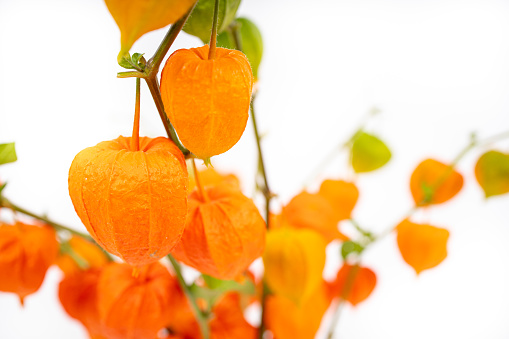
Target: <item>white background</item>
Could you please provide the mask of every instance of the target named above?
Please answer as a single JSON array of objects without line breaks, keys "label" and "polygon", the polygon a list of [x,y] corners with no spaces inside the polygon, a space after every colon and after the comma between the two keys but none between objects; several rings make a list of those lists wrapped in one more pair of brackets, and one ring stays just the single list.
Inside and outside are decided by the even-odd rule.
[{"label": "white background", "polygon": [[[349,137],[374,105],[383,112],[370,122],[368,129],[382,138],[390,147],[394,156],[385,168],[356,178],[362,196],[353,214],[363,226],[378,233],[397,223],[412,204],[408,183],[412,169],[427,156],[448,162],[467,144],[470,132],[476,131],[481,139],[509,129],[509,2],[489,0],[352,0],[346,1],[244,0],[238,12],[258,23],[265,41],[264,59],[260,71],[259,95],[256,105],[271,189],[279,195],[274,206],[276,210],[302,189],[310,175],[331,150]],[[10,182],[4,193],[13,202],[78,229],[84,229],[74,211],[67,190],[67,174],[72,159],[81,149],[131,132],[134,97],[134,79],[116,79],[119,33],[102,0],[0,0],[0,142],[16,141],[19,162],[0,167],[0,179]],[[449,257],[438,267],[417,276],[402,260],[392,235],[366,252],[364,263],[377,272],[378,284],[372,296],[356,308],[345,308],[335,335],[340,339],[509,338],[509,196],[485,199],[473,176],[474,163],[485,148],[470,152],[457,167],[466,180],[462,192],[454,200],[416,215],[414,220],[450,229]],[[64,314],[56,296],[60,273],[53,267],[39,293],[27,298],[24,310],[13,295],[0,292],[0,338],[86,338],[81,326]],[[212,159],[216,169],[237,173],[247,194],[252,195],[257,156],[250,121],[240,142],[227,153]],[[152,137],[165,134],[147,90],[143,88],[141,133]],[[323,178],[352,178],[344,154],[338,154],[308,187],[313,191]],[[153,54],[166,29],[148,34],[136,43],[132,51]],[[340,263],[336,246],[332,246],[325,276],[330,278]],[[202,45],[196,38],[182,34],[172,49]],[[503,141],[491,146],[509,152],[509,142]]]}]

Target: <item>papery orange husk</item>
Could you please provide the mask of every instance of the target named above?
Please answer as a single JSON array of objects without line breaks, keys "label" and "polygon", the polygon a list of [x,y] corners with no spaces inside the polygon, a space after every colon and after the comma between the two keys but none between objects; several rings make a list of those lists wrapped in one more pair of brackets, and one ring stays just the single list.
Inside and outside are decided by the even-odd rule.
[{"label": "papery orange husk", "polygon": [[62,306],[69,316],[81,322],[85,327],[92,338],[103,338],[105,329],[101,322],[98,311],[97,286],[101,273],[101,269],[95,268],[91,268],[83,271],[77,271],[66,275],[59,285],[59,299]]},{"label": "papery orange husk", "polygon": [[181,242],[171,251],[176,259],[202,272],[220,279],[233,279],[242,272],[257,258],[262,255],[265,244],[266,225],[253,201],[245,196],[241,192],[230,185],[219,185],[217,186],[210,186],[204,189],[206,197],[202,197],[200,192],[195,191],[189,196],[187,224]]},{"label": "papery orange husk", "polygon": [[58,244],[55,232],[50,226],[38,226],[17,222],[13,225],[5,224],[0,223],[0,291],[16,293],[19,297],[22,304],[25,297],[37,291],[42,284],[46,273],[49,267],[55,262],[58,252]]},{"label": "papery orange husk", "polygon": [[[462,175],[449,166],[434,159],[426,159],[419,164],[411,175],[410,184],[410,189],[416,206],[423,206],[444,203],[456,195],[461,189],[463,185],[463,179]],[[426,190],[434,190],[434,193],[427,198]]]},{"label": "papery orange husk", "polygon": [[269,231],[267,235],[267,241],[263,259],[265,270],[264,279],[270,290],[276,294],[284,296],[292,300],[293,302],[298,303],[305,299],[315,290],[322,280],[322,274],[325,264],[325,254],[326,242],[320,234],[312,230],[306,229],[278,228]]},{"label": "papery orange husk", "polygon": [[356,204],[359,197],[359,191],[354,183],[341,180],[335,180],[329,179],[323,181],[320,187],[319,194],[324,197],[330,202],[336,217],[337,221],[339,221],[351,218],[351,214]]},{"label": "papery orange husk", "polygon": [[205,45],[199,48],[181,49],[174,52],[168,59],[162,71],[161,78],[161,94],[165,109],[169,119],[175,128],[182,143],[199,158],[206,159],[225,152],[235,145],[243,134],[248,119],[253,83],[253,76],[251,67],[245,55],[240,51],[221,48],[216,48],[215,59],[208,60],[209,46]]},{"label": "papery orange husk", "polygon": [[[218,173],[213,167],[209,167],[199,172],[199,177],[200,183],[203,187],[214,186],[222,184],[233,185],[231,186],[239,190],[240,190],[240,181],[235,175],[231,174],[224,174]],[[196,188],[196,184],[195,180],[194,175],[189,175],[189,182],[188,192],[190,193]]]},{"label": "papery orange husk", "polygon": [[447,243],[449,236],[449,231],[445,229],[425,224],[417,224],[405,219],[396,227],[397,235],[397,241],[400,252],[403,258],[408,264],[414,268],[417,274],[423,271],[437,266],[447,257]]},{"label": "papery orange husk", "polygon": [[172,293],[175,279],[164,266],[157,262],[140,268],[138,276],[134,278],[132,267],[126,264],[111,263],[104,268],[97,287],[98,299],[98,309],[100,317],[105,328],[106,337],[110,339],[154,339],[159,331],[165,327],[176,312],[173,304]]},{"label": "papery orange husk", "polygon": [[95,146],[81,151],[74,159],[69,172],[69,192],[76,212],[94,239],[109,252],[120,257],[131,265],[139,266],[154,262],[167,255],[180,239],[184,228],[187,209],[187,192],[188,176],[184,156],[174,143],[168,139],[161,137],[153,139],[145,137],[140,138],[139,151],[131,150],[130,139],[121,136],[115,140],[102,142]]},{"label": "papery orange husk", "polygon": [[323,316],[330,305],[331,300],[326,291],[326,285],[323,283],[318,285],[310,296],[299,305],[295,304],[292,300],[280,295],[270,295],[266,298],[264,319],[267,329],[271,331],[276,339],[309,339],[314,338],[320,326]]},{"label": "papery orange husk", "polygon": [[295,196],[283,209],[282,214],[287,225],[298,228],[311,229],[316,231],[323,235],[325,239],[329,242],[335,239],[343,240],[348,240],[348,237],[341,233],[338,229],[338,222],[337,213],[328,199],[320,194],[312,194],[305,191]]},{"label": "papery orange husk", "polygon": [[376,286],[376,274],[369,268],[356,265],[343,264],[343,265],[338,272],[335,280],[332,285],[332,287],[335,296],[340,297],[349,302],[354,306],[368,298]]},{"label": "papery orange husk", "polygon": [[[86,268],[98,268],[108,264],[108,258],[104,252],[95,244],[79,236],[72,236],[68,243],[70,250],[74,253],[72,254],[85,262],[87,266]],[[69,275],[82,270],[70,254],[66,253],[62,253],[57,257],[56,263],[60,269],[64,272],[65,275]]]}]

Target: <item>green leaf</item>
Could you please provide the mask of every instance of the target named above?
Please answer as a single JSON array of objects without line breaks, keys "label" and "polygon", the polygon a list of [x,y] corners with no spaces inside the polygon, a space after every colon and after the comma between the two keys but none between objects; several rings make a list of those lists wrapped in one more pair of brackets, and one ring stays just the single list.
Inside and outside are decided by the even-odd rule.
[{"label": "green leaf", "polygon": [[488,151],[481,156],[476,163],[475,170],[476,179],[484,191],[486,198],[488,198],[492,196],[504,194],[509,192],[509,155],[498,151]]},{"label": "green leaf", "polygon": [[206,275],[202,275],[203,278],[207,286],[205,287],[194,284],[190,286],[191,293],[198,298],[204,299],[207,303],[207,304],[212,306],[216,303],[217,299],[221,297],[225,293],[234,291],[238,292],[242,294],[251,295],[255,294],[255,286],[251,281],[247,280],[243,283],[241,283],[231,280],[222,280]]},{"label": "green leaf", "polygon": [[359,132],[353,140],[352,148],[351,149],[352,155],[351,159],[353,168],[356,173],[369,172],[377,169],[385,165],[391,159],[391,153],[388,147],[380,139],[373,135],[363,132]]},{"label": "green leaf", "polygon": [[2,192],[5,188],[7,184],[7,182],[6,182],[1,185],[0,186],[0,197],[2,193]]},{"label": "green leaf", "polygon": [[125,54],[120,58],[118,60],[118,64],[122,67],[128,69],[137,69],[133,66],[133,62],[130,55],[129,54]]},{"label": "green leaf", "polygon": [[342,246],[341,249],[341,254],[344,260],[351,254],[353,253],[360,254],[364,249],[364,247],[357,243],[352,241],[345,241]]},{"label": "green leaf", "polygon": [[233,280],[221,280],[208,275],[203,275],[203,278],[208,287],[211,289],[223,292],[223,293],[233,291],[239,292],[243,294],[247,294],[250,295],[255,293],[255,286],[251,281],[247,280],[243,283],[238,282]]},{"label": "green leaf", "polygon": [[142,56],[145,54],[139,53],[135,53],[132,55],[132,59],[133,63],[139,66],[141,67],[139,68],[143,68],[142,65],[143,67],[146,63],[146,61],[144,57]]},{"label": "green leaf", "polygon": [[7,143],[3,144],[0,144],[0,165],[3,164],[14,162],[17,160],[17,157],[15,149],[15,144],[13,143]]},{"label": "green leaf", "polygon": [[[200,0],[192,12],[183,29],[187,33],[196,36],[202,40],[205,44],[209,42],[211,33],[215,0]],[[234,19],[241,0],[219,0],[218,23],[218,34],[224,31]]]}]

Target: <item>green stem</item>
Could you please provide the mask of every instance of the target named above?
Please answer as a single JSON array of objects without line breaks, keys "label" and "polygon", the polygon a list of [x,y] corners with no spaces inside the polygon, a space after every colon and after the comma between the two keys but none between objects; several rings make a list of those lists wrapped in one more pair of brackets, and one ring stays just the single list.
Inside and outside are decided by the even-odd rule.
[{"label": "green stem", "polygon": [[168,136],[177,146],[182,152],[186,156],[190,154],[189,150],[186,149],[180,142],[178,138],[175,130],[171,123],[168,119],[164,109],[159,86],[157,79],[154,77],[150,78],[144,78],[150,91],[159,114],[164,127]]},{"label": "green stem", "polygon": [[219,7],[219,0],[215,0],[215,4],[213,18],[211,34],[211,36],[209,44],[209,50],[208,59],[211,60],[215,58],[215,57],[217,38],[218,15]]},{"label": "green stem", "polygon": [[257,95],[253,95],[250,107],[251,115],[256,141],[261,174],[262,174],[264,187],[262,188],[262,192],[265,198],[266,202],[266,218],[267,228],[269,228],[270,207],[270,203],[272,196],[269,186],[267,176],[260,140],[261,140],[258,130],[255,111],[254,108],[254,102]]},{"label": "green stem", "polygon": [[210,339],[209,327],[206,317],[199,307],[197,301],[195,297],[192,293],[189,286],[188,286],[183,277],[180,265],[174,257],[170,254],[166,257],[168,257],[171,263],[177,277],[179,284],[189,301],[191,305],[192,309],[200,328],[203,339]]},{"label": "green stem", "polygon": [[93,239],[89,235],[75,230],[50,220],[43,216],[37,215],[18,206],[14,204],[5,197],[0,197],[0,207],[5,207],[17,212],[24,214],[33,218],[41,221],[51,226],[58,231],[66,231],[83,238],[89,240],[93,242]]},{"label": "green stem", "polygon": [[152,58],[148,60],[146,71],[147,77],[156,77],[159,71],[160,65],[178,35],[184,26],[187,20],[198,2],[197,0],[194,4],[186,14],[171,26]]},{"label": "green stem", "polygon": [[130,144],[132,152],[133,151],[139,151],[139,137],[140,115],[140,80],[138,77],[136,80],[136,88],[135,111],[132,136]]}]

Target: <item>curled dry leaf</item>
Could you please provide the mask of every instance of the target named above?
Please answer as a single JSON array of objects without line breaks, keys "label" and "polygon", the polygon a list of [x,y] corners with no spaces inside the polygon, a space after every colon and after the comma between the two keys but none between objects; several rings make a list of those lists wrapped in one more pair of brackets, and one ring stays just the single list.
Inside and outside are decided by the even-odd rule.
[{"label": "curled dry leaf", "polygon": [[413,267],[417,274],[423,271],[438,266],[447,256],[447,243],[449,236],[449,231],[445,229],[425,224],[419,224],[411,222],[405,218],[396,228],[397,234],[397,241],[400,252],[403,258],[409,265]]},{"label": "curled dry leaf", "polygon": [[119,59],[128,52],[136,40],[146,33],[166,26],[176,21],[184,15],[191,7],[196,0],[131,0],[127,1],[123,0],[105,0],[106,5],[119,28],[121,33],[121,49]]},{"label": "curled dry leaf", "polygon": [[335,239],[344,240],[349,239],[338,230],[338,217],[341,212],[333,207],[331,203],[330,196],[319,194],[314,194],[304,191],[296,196],[283,208],[282,215],[282,219],[286,225],[291,227],[316,230],[329,242]]},{"label": "curled dry leaf", "polygon": [[209,45],[198,48],[184,49],[177,50],[169,57],[162,71],[161,78],[161,95],[167,115],[176,130],[183,145],[199,158],[206,159],[225,152],[235,145],[241,137],[247,124],[253,84],[253,74],[247,58],[242,52],[220,48],[216,49],[215,59],[208,59]]},{"label": "curled dry leaf", "polygon": [[154,262],[167,255],[180,239],[184,228],[187,209],[187,192],[188,176],[184,156],[173,142],[166,138],[140,138],[140,151],[130,150],[130,138],[121,137],[115,140],[102,142],[95,146],[81,151],[74,159],[69,172],[69,193],[77,214],[97,243],[109,252],[120,257],[131,265],[139,266]]},{"label": "curled dry leaf", "polygon": [[484,191],[486,198],[497,195],[504,194],[509,192],[509,154],[505,154],[501,152],[492,150],[485,153],[478,159],[475,168],[475,175],[478,182]]},{"label": "curled dry leaf", "polygon": [[462,175],[449,166],[434,159],[426,159],[419,164],[411,175],[410,184],[410,189],[416,206],[423,206],[444,203],[456,195],[461,189],[463,185],[463,179]]},{"label": "curled dry leaf", "polygon": [[25,297],[37,291],[41,286],[48,268],[55,262],[58,252],[58,245],[55,232],[50,226],[36,226],[18,222],[13,225],[5,224],[0,223],[0,291],[16,293],[19,297],[22,305]]},{"label": "curled dry leaf", "polygon": [[189,203],[187,223],[180,243],[174,248],[172,252],[176,259],[204,273],[220,279],[233,279],[246,269],[256,258],[260,257],[265,246],[266,225],[253,201],[245,196],[237,189],[230,185],[222,184],[215,186],[210,186],[204,189],[204,196],[198,191],[194,191],[189,197]]},{"label": "curled dry leaf", "polygon": [[265,270],[264,278],[266,283],[273,293],[284,296],[290,299],[295,303],[299,303],[304,300],[315,290],[322,280],[322,274],[325,264],[325,253],[326,243],[323,237],[315,231],[307,229],[296,229],[284,227],[270,230],[267,235],[267,241],[263,259]]},{"label": "curled dry leaf", "polygon": [[339,270],[336,278],[331,287],[335,296],[338,296],[352,304],[354,306],[368,298],[376,286],[376,275],[370,268],[354,265],[344,264]]},{"label": "curled dry leaf", "polygon": [[320,326],[323,317],[330,304],[331,300],[326,291],[325,283],[321,282],[315,289],[307,299],[302,301],[300,305],[295,304],[295,302],[281,295],[270,295],[266,298],[264,319],[267,329],[274,334],[275,338],[282,339],[305,339],[314,338]]}]

